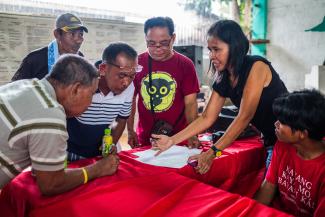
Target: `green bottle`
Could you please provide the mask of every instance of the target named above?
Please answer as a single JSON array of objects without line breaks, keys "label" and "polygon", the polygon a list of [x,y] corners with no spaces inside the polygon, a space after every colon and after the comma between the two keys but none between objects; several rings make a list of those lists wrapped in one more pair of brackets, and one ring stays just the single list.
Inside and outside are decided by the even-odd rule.
[{"label": "green bottle", "polygon": [[111,135],[111,130],[112,129],[108,128],[104,130],[104,134],[102,142],[102,156],[104,157],[108,156],[111,152],[113,144],[113,139]]},{"label": "green bottle", "polygon": [[64,163],[64,168],[67,169],[68,165],[68,161],[66,156]]}]

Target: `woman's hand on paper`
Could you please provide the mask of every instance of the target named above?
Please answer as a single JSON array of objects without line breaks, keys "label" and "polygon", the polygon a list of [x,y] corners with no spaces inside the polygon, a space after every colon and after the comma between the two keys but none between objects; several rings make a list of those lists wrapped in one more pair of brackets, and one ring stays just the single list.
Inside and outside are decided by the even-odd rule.
[{"label": "woman's hand on paper", "polygon": [[152,134],[152,141],[151,139],[152,149],[154,150],[158,150],[158,152],[154,155],[157,156],[168,149],[173,145],[173,141],[172,141],[171,137],[165,136],[167,135],[162,135]]}]

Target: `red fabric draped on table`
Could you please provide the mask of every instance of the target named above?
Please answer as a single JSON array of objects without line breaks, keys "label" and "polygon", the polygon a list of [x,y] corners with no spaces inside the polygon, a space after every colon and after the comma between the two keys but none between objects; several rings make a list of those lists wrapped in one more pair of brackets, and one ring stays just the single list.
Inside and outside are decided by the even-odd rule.
[{"label": "red fabric draped on table", "polygon": [[264,179],[265,167],[265,151],[258,137],[245,139],[235,141],[232,145],[225,150],[220,158],[215,160],[209,172],[203,176],[196,173],[189,167],[185,167],[180,169],[179,173],[185,176],[190,177],[219,188],[226,191],[240,194],[240,195],[252,197],[259,187]]},{"label": "red fabric draped on table", "polygon": [[[73,198],[83,192],[87,192],[99,186],[103,186],[131,178],[139,176],[144,176],[163,173],[170,170],[166,168],[157,167],[154,171],[151,166],[142,165],[142,163],[136,164],[121,160],[118,172],[112,176],[108,176],[96,179],[80,187],[73,190],[54,197],[48,197],[42,196],[34,178],[32,177],[30,172],[25,172],[19,175],[2,190],[0,197],[0,210],[4,210],[8,211],[8,217],[10,212],[15,214],[13,216],[20,217],[27,216],[26,214],[35,208],[65,200],[71,198]],[[88,159],[72,163],[68,167],[81,167],[89,164],[95,161],[95,159]]]},{"label": "red fabric draped on table", "polygon": [[203,216],[259,216],[263,217],[272,216],[288,216],[288,215],[262,205],[248,198],[237,195],[231,194],[204,184],[192,179],[184,177],[172,172],[158,175],[139,177],[97,187],[91,190],[82,192],[72,198],[63,200],[51,205],[36,209],[31,212],[31,217],[50,217],[54,216],[67,217],[76,216],[80,217],[105,216],[123,217],[132,216],[154,217],[165,216]]},{"label": "red fabric draped on table", "polygon": [[[278,212],[258,204],[250,199],[231,194],[196,181],[198,180],[231,192],[252,196],[262,181],[264,172],[264,150],[258,138],[235,141],[231,147],[227,148],[222,157],[214,160],[212,168],[207,174],[202,176],[195,173],[192,167],[186,166],[180,169],[176,169],[153,166],[136,161],[132,154],[135,150],[120,153],[120,165],[117,173],[112,176],[103,177],[92,181],[69,192],[53,197],[45,197],[41,195],[34,179],[29,172],[22,173],[3,189],[0,196],[0,205],[1,215],[23,217],[32,213],[32,216],[109,216],[189,216],[253,216],[257,215],[266,216],[269,212],[270,216],[280,216]],[[81,167],[94,161],[94,158],[73,163],[68,167]],[[193,180],[187,177],[198,179]]]},{"label": "red fabric draped on table", "polygon": [[[186,166],[177,170],[176,171],[180,174],[200,181],[205,183],[233,193],[237,193],[244,196],[252,197],[257,190],[264,179],[265,169],[265,151],[259,137],[253,137],[234,141],[232,145],[225,150],[220,158],[215,159],[211,168],[207,174],[201,175],[196,173],[191,166]],[[154,170],[162,167],[146,165],[133,159],[137,158],[131,153],[147,149],[150,147],[143,147],[143,148],[131,150],[126,152],[121,152],[120,155],[124,160],[137,165],[142,164],[144,168],[148,168],[150,170]],[[202,149],[206,150],[209,148],[211,144],[206,143]],[[176,169],[169,168],[171,171]]]}]

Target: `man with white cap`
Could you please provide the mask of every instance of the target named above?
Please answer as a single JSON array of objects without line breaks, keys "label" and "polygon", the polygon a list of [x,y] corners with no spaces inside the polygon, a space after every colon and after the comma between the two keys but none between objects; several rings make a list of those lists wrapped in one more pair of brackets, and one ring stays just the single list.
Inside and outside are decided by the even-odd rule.
[{"label": "man with white cap", "polygon": [[23,60],[19,68],[15,74],[12,78],[12,81],[16,80],[25,79],[36,78],[41,79],[45,77],[50,71],[52,67],[60,55],[68,53],[77,54],[83,57],[83,54],[79,51],[80,47],[84,40],[83,36],[84,32],[88,33],[88,29],[84,25],[82,21],[76,15],[69,13],[64,13],[66,14],[59,15],[56,20],[56,25],[54,31],[53,31],[55,38],[48,46],[35,50],[28,54]]}]

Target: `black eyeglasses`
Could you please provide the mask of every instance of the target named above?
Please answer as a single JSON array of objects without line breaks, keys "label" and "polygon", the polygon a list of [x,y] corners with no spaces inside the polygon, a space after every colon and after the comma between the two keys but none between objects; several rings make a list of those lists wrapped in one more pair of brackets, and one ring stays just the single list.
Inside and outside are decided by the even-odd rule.
[{"label": "black eyeglasses", "polygon": [[106,63],[121,69],[122,70],[124,70],[128,72],[133,72],[131,71],[137,72],[141,72],[143,68],[143,67],[144,66],[138,65],[134,67],[123,67],[111,62],[107,62],[105,61],[102,63]]},{"label": "black eyeglasses", "polygon": [[151,40],[147,40],[146,39],[147,47],[152,47],[157,48],[162,47],[166,48],[164,47],[169,47],[170,43],[171,43],[172,39],[168,39],[170,40],[165,40],[158,42],[156,42]]}]

